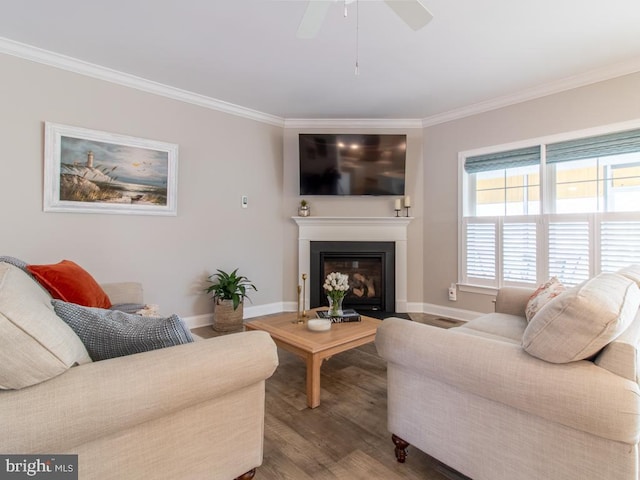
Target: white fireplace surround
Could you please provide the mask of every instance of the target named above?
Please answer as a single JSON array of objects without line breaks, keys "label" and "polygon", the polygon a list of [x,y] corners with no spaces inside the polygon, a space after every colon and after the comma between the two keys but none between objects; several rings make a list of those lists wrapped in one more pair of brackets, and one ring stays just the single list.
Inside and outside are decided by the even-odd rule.
[{"label": "white fireplace surround", "polygon": [[[292,217],[299,227],[298,244],[298,276],[300,280],[303,273],[309,274],[310,268],[310,245],[312,241],[368,241],[395,242],[395,296],[396,312],[407,313],[407,227],[414,217]],[[309,305],[309,286],[307,281],[305,305]]]}]

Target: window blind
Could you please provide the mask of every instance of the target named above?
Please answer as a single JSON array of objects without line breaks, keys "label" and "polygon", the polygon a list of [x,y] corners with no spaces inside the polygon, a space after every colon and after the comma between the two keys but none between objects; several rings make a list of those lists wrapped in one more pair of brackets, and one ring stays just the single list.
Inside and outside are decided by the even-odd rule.
[{"label": "window blind", "polygon": [[504,281],[535,284],[537,272],[536,265],[537,250],[536,227],[536,223],[532,222],[525,223],[521,222],[505,222],[503,226],[503,236],[502,249],[503,259],[502,264]]},{"label": "window blind", "polygon": [[507,151],[467,157],[464,166],[466,172],[470,174],[474,173],[511,168],[535,165],[540,163],[541,154],[540,153],[540,146],[535,146]]},{"label": "window blind", "polygon": [[466,272],[468,277],[483,279],[495,279],[496,275],[496,226],[492,223],[468,223],[466,226]]},{"label": "window blind", "polygon": [[640,251],[638,247],[640,244],[640,221],[603,221],[600,228],[601,232],[600,243],[601,241],[601,271],[606,271],[613,272],[630,264],[640,264]]},{"label": "window blind", "polygon": [[640,129],[572,140],[560,142],[546,145],[546,161],[548,164],[622,154],[636,152],[640,152]]},{"label": "window blind", "polygon": [[549,223],[548,249],[549,274],[556,277],[566,285],[575,285],[589,278],[590,246],[589,221],[564,222],[558,221]]}]

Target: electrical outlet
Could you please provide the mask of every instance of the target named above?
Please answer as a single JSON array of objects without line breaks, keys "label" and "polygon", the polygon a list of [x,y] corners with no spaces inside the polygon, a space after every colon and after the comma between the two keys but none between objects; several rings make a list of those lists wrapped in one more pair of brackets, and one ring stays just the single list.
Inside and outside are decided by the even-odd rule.
[{"label": "electrical outlet", "polygon": [[448,297],[450,301],[457,301],[457,289],[455,283],[452,283],[449,288],[448,291]]},{"label": "electrical outlet", "polygon": [[248,208],[248,196],[244,195],[241,198],[241,204],[242,208]]}]

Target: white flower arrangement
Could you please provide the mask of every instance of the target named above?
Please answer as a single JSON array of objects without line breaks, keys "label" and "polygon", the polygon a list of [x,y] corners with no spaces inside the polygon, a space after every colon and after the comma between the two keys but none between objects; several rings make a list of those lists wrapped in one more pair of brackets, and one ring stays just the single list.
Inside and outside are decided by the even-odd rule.
[{"label": "white flower arrangement", "polygon": [[337,272],[332,272],[328,274],[323,285],[323,288],[328,296],[335,301],[340,299],[344,297],[349,288],[348,275]]}]

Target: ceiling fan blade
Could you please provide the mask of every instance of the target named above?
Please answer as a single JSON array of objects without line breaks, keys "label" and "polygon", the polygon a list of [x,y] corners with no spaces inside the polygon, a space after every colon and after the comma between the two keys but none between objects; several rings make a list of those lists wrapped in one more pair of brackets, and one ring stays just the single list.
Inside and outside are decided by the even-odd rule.
[{"label": "ceiling fan blade", "polygon": [[328,10],[332,3],[336,3],[332,0],[309,0],[308,4],[297,31],[297,37],[303,39],[310,39],[316,36],[324,21]]},{"label": "ceiling fan blade", "polygon": [[430,22],[433,16],[425,6],[418,0],[385,0],[385,3],[411,28],[415,31],[420,29]]}]

